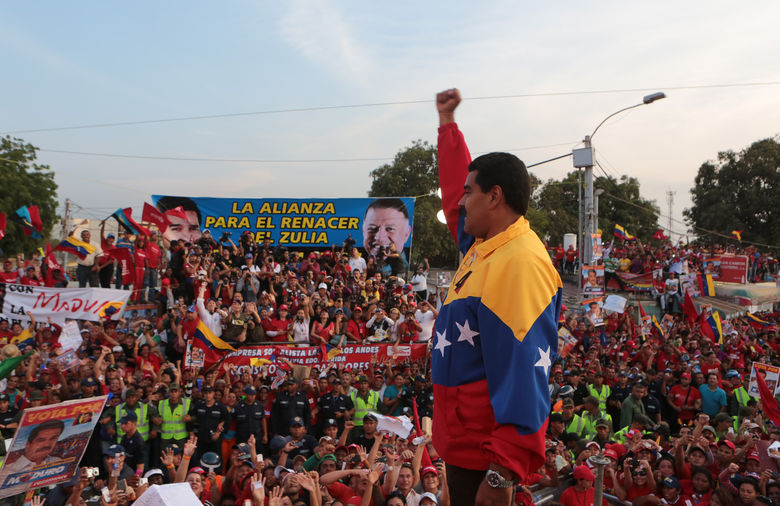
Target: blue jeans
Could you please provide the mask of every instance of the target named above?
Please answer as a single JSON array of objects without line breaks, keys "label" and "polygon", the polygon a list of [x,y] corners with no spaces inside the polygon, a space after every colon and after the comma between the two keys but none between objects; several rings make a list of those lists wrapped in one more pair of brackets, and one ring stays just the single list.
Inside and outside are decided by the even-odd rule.
[{"label": "blue jeans", "polygon": [[93,271],[91,267],[81,265],[77,265],[76,276],[79,284],[79,288],[83,288],[87,286],[88,283],[90,287],[100,287],[97,271]]}]

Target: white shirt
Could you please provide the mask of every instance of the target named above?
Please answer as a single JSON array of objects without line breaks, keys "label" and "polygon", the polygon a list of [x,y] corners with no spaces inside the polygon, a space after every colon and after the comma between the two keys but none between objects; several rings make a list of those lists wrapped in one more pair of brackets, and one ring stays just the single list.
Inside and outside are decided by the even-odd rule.
[{"label": "white shirt", "polygon": [[95,262],[97,256],[101,255],[103,253],[100,247],[96,247],[94,252],[87,255],[83,260],[78,257],[76,257],[77,264],[83,266],[90,267],[94,266]]},{"label": "white shirt", "polygon": [[423,291],[427,290],[427,272],[420,274],[416,274],[411,278],[410,282],[415,292]]},{"label": "white shirt", "polygon": [[222,331],[222,316],[219,312],[209,313],[205,307],[203,298],[198,298],[196,301],[196,306],[200,318],[216,337],[221,337]]},{"label": "white shirt", "polygon": [[293,342],[308,345],[309,343],[309,318],[305,316],[303,322],[300,322],[296,319],[294,320],[293,325]]},{"label": "white shirt", "polygon": [[350,257],[348,264],[352,271],[366,272],[367,267],[365,259],[360,256],[356,257]]},{"label": "white shirt", "polygon": [[415,318],[422,328],[422,329],[418,334],[418,341],[428,341],[431,339],[435,322],[435,317],[434,312],[430,310],[425,312],[418,309],[415,313]]}]

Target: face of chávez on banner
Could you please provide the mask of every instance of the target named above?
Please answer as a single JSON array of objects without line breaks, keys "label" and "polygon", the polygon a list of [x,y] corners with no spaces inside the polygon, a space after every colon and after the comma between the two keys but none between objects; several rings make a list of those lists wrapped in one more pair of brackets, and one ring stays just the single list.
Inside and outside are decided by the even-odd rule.
[{"label": "face of ch\u00e1vez on banner", "polygon": [[80,400],[75,400],[25,410],[0,472],[0,497],[6,497],[21,493],[27,490],[66,481],[74,476],[93,431],[98,421],[97,414],[101,413],[107,400],[107,395]]}]

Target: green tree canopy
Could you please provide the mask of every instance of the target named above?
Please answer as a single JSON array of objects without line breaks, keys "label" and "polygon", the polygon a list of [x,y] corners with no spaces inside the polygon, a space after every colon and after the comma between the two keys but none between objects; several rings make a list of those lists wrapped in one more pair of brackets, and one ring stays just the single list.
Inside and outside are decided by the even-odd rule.
[{"label": "green tree canopy", "polygon": [[707,161],[700,166],[691,193],[693,206],[682,213],[703,243],[723,243],[733,230],[742,230],[742,240],[776,246],[780,245],[780,143],[775,139],[770,138],[758,141],[740,152],[728,151],[720,152],[716,161]]},{"label": "green tree canopy", "polygon": [[[654,202],[641,198],[638,179],[622,175],[619,180],[611,176],[594,178],[594,189],[605,190],[599,199],[598,222],[604,241],[612,240],[615,223],[622,225],[632,234],[644,240],[650,238],[657,229],[657,216],[660,211]],[[580,174],[576,170],[569,173],[560,181],[551,179],[537,187],[532,196],[528,216],[532,227],[540,237],[551,245],[562,243],[564,233],[577,233],[579,221],[579,196]]]},{"label": "green tree canopy", "polygon": [[[54,180],[54,173],[49,166],[35,163],[37,147],[22,140],[7,136],[0,139],[0,180],[4,191],[0,192],[0,211],[6,213],[8,220],[4,238],[0,242],[0,246],[6,255],[22,252],[31,253],[48,238],[56,218],[57,194],[57,185]],[[21,226],[13,222],[10,218],[21,206],[37,205],[43,225],[43,233],[44,241],[25,236]]]},{"label": "green tree canopy", "polygon": [[411,252],[411,262],[416,263],[427,257],[432,266],[445,267],[454,267],[457,261],[457,249],[446,225],[439,222],[435,215],[441,208],[441,200],[434,194],[439,185],[438,178],[438,167],[436,147],[418,139],[410,146],[398,152],[392,163],[374,169],[371,173],[373,179],[369,193],[369,197],[416,197]]}]

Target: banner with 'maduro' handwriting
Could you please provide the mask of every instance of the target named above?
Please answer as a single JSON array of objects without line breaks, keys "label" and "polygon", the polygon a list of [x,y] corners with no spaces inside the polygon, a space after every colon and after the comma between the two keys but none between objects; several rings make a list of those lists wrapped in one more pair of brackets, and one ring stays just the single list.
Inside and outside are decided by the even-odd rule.
[{"label": "banner with 'maduro' handwriting", "polygon": [[49,318],[61,324],[66,319],[78,319],[98,321],[102,318],[119,319],[123,312],[124,306],[131,293],[129,290],[121,290],[97,288],[59,288],[0,283],[0,318],[9,320],[10,324],[19,323],[25,326],[29,324],[28,311],[40,322],[44,322]]},{"label": "banner with 'maduro' handwriting", "polygon": [[410,246],[414,209],[414,198],[348,198],[326,199],[243,199],[200,197],[184,197],[151,195],[155,206],[164,213],[169,224],[162,236],[168,241],[176,239],[194,243],[200,238],[204,229],[208,229],[216,242],[228,236],[237,244],[241,236],[248,232],[254,242],[262,242],[268,238],[274,246],[324,248],[341,244],[351,236],[356,245],[373,254],[388,250],[392,242],[399,251]]}]

